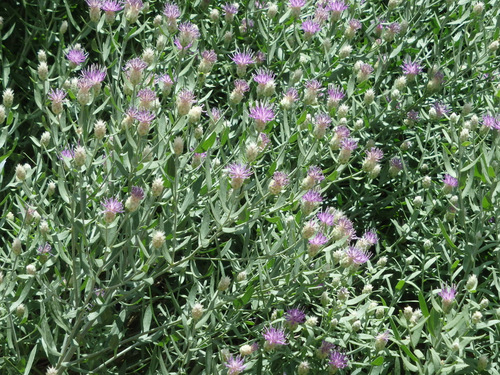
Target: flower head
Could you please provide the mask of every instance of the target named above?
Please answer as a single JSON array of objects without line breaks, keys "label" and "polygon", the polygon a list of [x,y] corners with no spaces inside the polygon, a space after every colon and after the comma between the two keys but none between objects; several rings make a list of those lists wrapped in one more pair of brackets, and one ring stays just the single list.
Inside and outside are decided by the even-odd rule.
[{"label": "flower head", "polygon": [[365,250],[360,249],[356,247],[351,246],[344,252],[347,257],[349,261],[349,263],[354,264],[356,267],[365,263],[370,259],[373,254]]},{"label": "flower head", "polygon": [[328,243],[328,238],[320,232],[318,232],[315,236],[308,241],[309,246],[308,250],[308,254],[310,257],[314,257],[318,252],[321,247],[327,243]]},{"label": "flower head", "polygon": [[228,368],[228,375],[238,375],[245,370],[244,359],[240,356],[233,357],[231,354],[224,365]]},{"label": "flower head", "polygon": [[348,9],[348,5],[346,5],[344,1],[340,0],[330,0],[327,5],[327,9],[331,12],[331,18],[334,22],[335,21],[339,20],[341,15],[344,10]]},{"label": "flower head", "polygon": [[101,9],[104,10],[106,12],[116,12],[122,10],[124,7],[123,3],[121,1],[113,0],[105,0],[102,2]]},{"label": "flower head", "polygon": [[287,174],[283,172],[277,171],[275,172],[274,173],[273,178],[270,183],[269,186],[269,190],[271,194],[276,195],[280,193],[285,186],[289,184],[289,178]]},{"label": "flower head", "polygon": [[169,22],[175,21],[176,19],[180,17],[181,13],[179,7],[174,3],[166,3],[164,7],[163,13]]},{"label": "flower head", "polygon": [[302,22],[302,30],[304,31],[306,39],[309,39],[315,34],[321,30],[321,26],[318,22],[309,19]]},{"label": "flower head", "polygon": [[87,81],[93,86],[97,85],[104,81],[104,80],[106,76],[106,70],[105,68],[95,64],[92,64],[89,68],[83,69],[81,72],[81,79],[83,79]]},{"label": "flower head", "polygon": [[322,211],[317,214],[317,216],[318,218],[321,223],[327,226],[333,226],[335,218],[333,214],[327,211]]},{"label": "flower head", "polygon": [[240,188],[243,184],[244,180],[249,178],[252,174],[252,172],[245,164],[237,163],[233,163],[228,166],[227,171],[228,174],[231,179],[231,186],[235,189]]},{"label": "flower head", "polygon": [[303,310],[297,308],[293,308],[288,310],[287,310],[285,314],[285,319],[286,323],[290,328],[291,330],[295,330],[296,327],[300,324],[304,323],[305,321],[305,314]]},{"label": "flower head", "polygon": [[458,186],[458,179],[455,178],[448,174],[445,174],[443,181],[444,187],[443,185],[443,190],[446,194],[451,193],[452,190]]},{"label": "flower head", "polygon": [[273,120],[275,116],[271,106],[267,104],[261,102],[256,104],[250,108],[250,117],[255,120],[257,131],[261,132],[266,128],[267,123]]},{"label": "flower head", "polygon": [[442,298],[443,308],[443,309],[446,313],[448,311],[452,304],[455,299],[456,294],[457,290],[455,285],[451,285],[451,287],[446,286],[448,285],[444,285],[441,287],[441,291],[437,294]]},{"label": "flower head", "polygon": [[327,92],[328,94],[327,105],[328,109],[337,108],[341,100],[344,98],[345,94],[342,88],[334,85],[329,85]]},{"label": "flower head", "polygon": [[265,346],[265,348],[269,350],[273,349],[278,346],[285,345],[287,344],[285,335],[284,330],[271,327],[269,327],[264,330],[263,336],[266,341]]},{"label": "flower head", "polygon": [[419,62],[412,62],[410,58],[403,62],[402,68],[403,72],[407,77],[407,78],[411,79],[420,74],[423,70]]},{"label": "flower head", "polygon": [[47,254],[48,254],[52,255],[51,251],[52,249],[50,244],[46,242],[44,245],[39,246],[37,250],[38,254],[42,255]]},{"label": "flower head", "polygon": [[233,54],[232,58],[233,62],[235,62],[237,66],[241,67],[242,66],[247,66],[254,63],[254,57],[252,52],[237,52]]},{"label": "flower head", "polygon": [[103,205],[104,211],[103,210],[105,222],[109,224],[110,223],[115,219],[117,213],[122,213],[124,212],[123,208],[123,204],[115,198],[108,198],[102,201],[101,202],[102,207]]},{"label": "flower head", "polygon": [[85,61],[88,56],[88,55],[84,50],[78,49],[72,49],[67,52],[66,57],[74,67],[78,66],[79,65]]},{"label": "flower head", "polygon": [[330,359],[329,364],[334,370],[341,369],[347,367],[348,359],[346,355],[337,349],[335,348],[331,351],[330,355]]}]

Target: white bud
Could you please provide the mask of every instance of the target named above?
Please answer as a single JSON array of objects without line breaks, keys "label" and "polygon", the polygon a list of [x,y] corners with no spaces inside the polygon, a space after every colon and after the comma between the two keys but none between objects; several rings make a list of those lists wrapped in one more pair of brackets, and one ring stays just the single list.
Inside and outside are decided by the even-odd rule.
[{"label": "white bud", "polygon": [[191,312],[192,318],[196,321],[200,319],[203,315],[204,311],[203,305],[199,304],[201,303],[196,303],[193,307]]},{"label": "white bud", "polygon": [[242,281],[246,280],[247,276],[247,275],[246,271],[242,271],[240,272],[239,272],[236,278],[236,279],[238,282],[242,282]]},{"label": "white bud", "polygon": [[35,275],[37,270],[36,271],[36,266],[34,264],[30,264],[26,266],[26,273],[30,275]]},{"label": "white bud", "polygon": [[473,324],[477,324],[482,321],[482,316],[481,312],[477,311],[472,315],[471,320]]},{"label": "white bud", "polygon": [[477,287],[478,283],[478,279],[477,279],[476,275],[472,274],[468,279],[466,285],[466,289],[470,292],[475,291]]},{"label": "white bud", "polygon": [[165,233],[162,231],[157,231],[152,234],[152,241],[151,243],[154,248],[157,249],[161,248],[163,244],[164,244],[166,240]]},{"label": "white bud", "polygon": [[227,290],[230,284],[231,280],[228,276],[223,276],[219,282],[217,289],[220,291],[224,291]]},{"label": "white bud", "polygon": [[246,344],[240,347],[240,355],[242,356],[246,356],[252,354],[253,350],[251,346],[247,344]]},{"label": "white bud", "polygon": [[16,167],[15,175],[16,175],[17,180],[22,181],[24,181],[26,178],[26,170],[24,166],[20,164],[19,163]]}]

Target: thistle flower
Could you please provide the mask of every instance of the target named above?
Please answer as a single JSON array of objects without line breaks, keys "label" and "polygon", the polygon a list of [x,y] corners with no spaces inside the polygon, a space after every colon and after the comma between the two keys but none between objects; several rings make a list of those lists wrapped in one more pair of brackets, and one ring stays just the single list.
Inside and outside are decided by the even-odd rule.
[{"label": "thistle flower", "polygon": [[355,236],[355,232],[353,224],[351,220],[344,216],[341,216],[334,225],[333,231],[332,232],[332,236],[334,241],[338,241],[342,239],[346,239],[349,240]]},{"label": "thistle flower", "polygon": [[282,189],[289,184],[289,179],[287,174],[283,172],[276,171],[273,175],[273,179],[271,181],[269,185],[269,191],[272,195],[276,195],[280,193],[281,193]]},{"label": "thistle flower", "polygon": [[374,147],[370,148],[372,149],[366,151],[366,157],[363,163],[363,170],[369,172],[373,171],[376,166],[378,163],[383,157],[383,151],[378,148]]},{"label": "thistle flower", "polygon": [[237,51],[239,52],[234,53],[232,57],[233,63],[234,61],[237,66],[237,75],[241,77],[245,75],[247,67],[247,66],[255,63],[254,56],[252,52],[241,52]]},{"label": "thistle flower", "polygon": [[340,143],[340,151],[338,160],[339,164],[347,164],[351,156],[353,151],[357,148],[358,144],[359,143],[355,140],[350,138],[344,138]]},{"label": "thistle flower", "polygon": [[356,247],[350,246],[345,250],[345,254],[347,258],[347,264],[356,267],[365,263],[371,258],[373,254],[372,253],[365,250],[360,249]]},{"label": "thistle flower", "polygon": [[174,33],[177,29],[177,19],[180,17],[181,13],[179,7],[174,3],[166,3],[164,7],[163,13],[167,19],[167,29],[170,33]]},{"label": "thistle flower", "polygon": [[289,88],[286,92],[283,98],[280,103],[283,108],[288,109],[290,109],[297,100],[298,98],[298,93],[296,89],[294,88]]},{"label": "thistle flower", "polygon": [[253,118],[255,121],[257,131],[262,132],[265,128],[268,123],[273,120],[275,116],[271,106],[261,102],[262,103],[257,103],[252,107],[250,109],[250,113],[249,117]]},{"label": "thistle flower", "polygon": [[266,341],[264,347],[267,350],[271,350],[279,346],[283,345],[287,345],[286,340],[285,334],[283,330],[271,327],[265,329],[263,336]]},{"label": "thistle flower", "polygon": [[69,50],[66,54],[66,58],[69,60],[70,64],[70,68],[74,68],[76,67],[85,61],[88,56],[88,54],[83,50],[74,48]]},{"label": "thistle flower", "polygon": [[104,213],[104,219],[107,224],[109,224],[114,221],[115,218],[117,213],[123,213],[123,204],[115,198],[108,198],[102,201],[101,200],[101,204],[104,208],[103,215]]},{"label": "thistle flower", "polygon": [[437,294],[442,298],[443,312],[448,312],[455,299],[456,294],[457,290],[455,285],[451,285],[451,287],[446,286],[448,285],[444,285],[441,287],[441,291]]},{"label": "thistle flower", "polygon": [[374,245],[378,242],[378,238],[374,230],[370,230],[370,231],[365,232],[365,234],[359,239],[358,240],[355,247],[363,251],[367,251],[370,247]]},{"label": "thistle flower", "polygon": [[121,1],[113,0],[104,0],[101,6],[101,10],[105,11],[106,17],[106,21],[109,23],[113,23],[115,19],[115,13],[121,10],[125,7]]},{"label": "thistle flower", "polygon": [[322,340],[321,346],[318,348],[317,353],[318,357],[322,359],[323,359],[327,358],[332,351],[333,350],[335,349],[335,345],[332,343],[325,340]]},{"label": "thistle flower", "polygon": [[231,354],[224,366],[228,368],[228,375],[238,375],[244,371],[246,367],[244,364],[244,359],[240,356],[233,357]]},{"label": "thistle flower", "polygon": [[89,68],[82,69],[81,74],[81,79],[85,80],[96,90],[100,89],[101,84],[104,80],[106,76],[106,68],[100,66],[96,64],[92,64]]},{"label": "thistle flower", "polygon": [[352,19],[348,22],[348,26],[345,31],[345,35],[348,39],[352,39],[354,37],[357,30],[361,29],[362,26],[360,21],[356,19]]},{"label": "thistle flower", "polygon": [[257,94],[260,95],[270,96],[274,94],[275,90],[275,74],[271,71],[267,69],[258,69],[256,74],[253,76],[253,80],[258,84],[257,90]]},{"label": "thistle flower", "polygon": [[102,0],[86,0],[86,2],[89,7],[89,12],[91,21],[96,22],[98,22],[100,18],[100,13],[102,2]]},{"label": "thistle flower", "polygon": [[403,73],[407,78],[410,81],[414,80],[415,77],[423,71],[423,70],[419,62],[412,62],[410,58],[406,59],[408,60],[405,60],[402,66]]},{"label": "thistle flower", "polygon": [[53,255],[51,252],[52,248],[50,244],[46,242],[45,244],[38,247],[37,251],[39,255]]},{"label": "thistle flower", "polygon": [[252,174],[251,170],[247,166],[243,164],[237,163],[233,163],[228,166],[227,170],[228,174],[231,179],[231,185],[234,190],[239,189],[243,184],[245,179],[248,179]]},{"label": "thistle flower", "polygon": [[374,69],[373,68],[371,65],[365,63],[361,63],[359,69],[357,73],[357,78],[358,82],[362,82],[368,79],[370,74],[372,73]]},{"label": "thistle flower", "polygon": [[325,136],[326,130],[330,125],[332,121],[331,117],[324,113],[320,113],[315,116],[314,123],[315,123],[315,127],[313,131],[314,136],[318,139],[322,139]]},{"label": "thistle flower", "polygon": [[196,41],[200,35],[200,33],[197,26],[189,22],[184,22],[186,23],[181,23],[178,28],[179,30],[179,43],[180,43],[182,47],[186,47]]},{"label": "thistle flower", "polygon": [[214,50],[204,50],[202,54],[202,59],[198,68],[198,71],[205,74],[210,72],[213,66],[217,60],[217,55],[216,55]]},{"label": "thistle flower", "polygon": [[350,133],[350,131],[346,126],[340,125],[341,126],[337,126],[334,130],[334,134],[332,138],[329,143],[332,150],[338,150],[341,146],[341,142],[345,139],[349,137]]},{"label": "thistle flower", "polygon": [[347,9],[348,9],[348,5],[346,5],[344,1],[340,0],[330,0],[327,5],[327,9],[331,12],[331,20],[335,22],[339,20],[343,11]]},{"label": "thistle flower", "polygon": [[397,22],[393,22],[385,28],[383,36],[384,40],[388,41],[389,42],[393,41],[395,36],[401,32],[401,27],[399,23]]},{"label": "thistle flower", "polygon": [[388,330],[384,332],[379,334],[375,337],[375,349],[378,351],[383,350],[388,342],[391,335],[390,334],[390,330],[389,332]]},{"label": "thistle flower", "polygon": [[143,70],[147,68],[148,64],[139,58],[135,58],[128,61],[123,69],[126,71],[127,77],[131,84],[135,86],[142,81],[142,76]]},{"label": "thistle flower", "polygon": [[302,22],[302,26],[301,27],[304,32],[304,36],[306,40],[308,40],[312,38],[312,36],[321,30],[321,25],[315,21],[310,19],[309,19]]},{"label": "thistle flower", "polygon": [[57,88],[56,90],[51,89],[51,90],[48,94],[48,96],[51,102],[51,109],[53,113],[57,116],[58,115],[62,112],[63,108],[62,103],[66,96],[66,92],[62,90]]},{"label": "thistle flower", "polygon": [[306,0],[289,0],[289,5],[288,5],[291,10],[291,13],[292,17],[296,17],[296,18],[300,15],[301,11],[301,10],[305,5],[306,4]]},{"label": "thistle flower", "polygon": [[320,92],[322,88],[322,87],[321,83],[317,80],[310,80],[305,83],[305,88],[304,103],[308,105],[313,105],[317,103],[317,98],[322,95]]},{"label": "thistle flower", "polygon": [[183,89],[178,93],[176,102],[177,106],[178,114],[181,116],[186,115],[188,114],[190,109],[191,109],[192,104],[196,102],[193,92],[187,89]]},{"label": "thistle flower", "polygon": [[482,122],[483,128],[489,129],[493,129],[500,130],[500,121],[499,117],[495,117],[489,114],[486,114],[482,116]]},{"label": "thistle flower", "polygon": [[164,74],[159,76],[155,79],[155,83],[159,84],[162,91],[165,95],[168,95],[171,91],[172,85],[173,87],[174,82],[170,76],[169,74]]},{"label": "thistle flower", "polygon": [[444,187],[443,185],[443,190],[444,194],[448,194],[452,192],[452,190],[458,186],[458,179],[455,178],[448,174],[445,174],[443,181]]},{"label": "thistle flower", "polygon": [[285,323],[292,331],[296,329],[299,324],[303,324],[305,321],[305,314],[303,310],[297,308],[294,308],[287,310],[285,314]]},{"label": "thistle flower", "polygon": [[337,348],[333,348],[330,353],[329,359],[329,365],[333,371],[347,367],[348,361],[348,359],[346,355]]},{"label": "thistle flower", "polygon": [[152,90],[148,88],[144,88],[146,89],[142,89],[137,93],[137,97],[140,99],[139,108],[146,109],[144,110],[150,109],[157,99],[156,93]]},{"label": "thistle flower", "polygon": [[318,204],[322,202],[322,198],[320,193],[314,190],[308,190],[302,197],[302,201],[304,213],[307,215],[312,212],[312,211]]},{"label": "thistle flower", "polygon": [[327,102],[327,106],[328,110],[330,110],[339,106],[341,100],[344,98],[345,94],[342,88],[334,85],[329,85],[327,92],[328,94]]},{"label": "thistle flower", "polygon": [[322,211],[317,214],[318,221],[319,220],[323,225],[324,226],[333,226],[335,218],[333,214],[327,211]]},{"label": "thistle flower", "polygon": [[392,177],[395,177],[403,168],[403,163],[400,158],[396,157],[395,157],[390,160],[390,165],[389,172]]},{"label": "thistle flower", "polygon": [[315,256],[318,252],[321,247],[327,243],[328,243],[328,238],[320,232],[313,237],[314,238],[309,239],[308,244],[309,244],[308,249],[308,254],[311,258]]},{"label": "thistle flower", "polygon": [[233,22],[234,18],[234,16],[238,13],[239,5],[236,3],[226,3],[226,4],[222,6],[226,22],[231,23]]},{"label": "thistle flower", "polygon": [[127,199],[125,203],[125,206],[128,211],[133,212],[137,210],[138,209],[141,202],[144,197],[144,190],[141,188],[137,186],[133,186],[131,189],[131,193],[129,197]]},{"label": "thistle flower", "polygon": [[319,2],[316,7],[314,16],[314,20],[320,24],[322,24],[327,20],[329,16],[329,12],[325,5],[321,5]]},{"label": "thistle flower", "polygon": [[312,166],[310,167],[309,167],[307,175],[302,182],[302,189],[312,189],[315,185],[315,184],[320,182],[325,179],[322,170],[317,166]]},{"label": "thistle flower", "polygon": [[137,21],[139,13],[143,8],[144,6],[142,0],[125,0],[125,14],[126,18],[130,23],[134,23]]}]

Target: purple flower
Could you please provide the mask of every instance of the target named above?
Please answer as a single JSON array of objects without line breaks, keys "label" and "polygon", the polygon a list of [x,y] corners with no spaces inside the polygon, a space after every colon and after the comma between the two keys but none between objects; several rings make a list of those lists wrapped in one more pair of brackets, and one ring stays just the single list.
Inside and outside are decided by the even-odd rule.
[{"label": "purple flower", "polygon": [[264,52],[260,51],[258,51],[255,55],[255,63],[257,64],[261,64],[265,62],[266,60],[266,56]]},{"label": "purple flower", "polygon": [[361,29],[362,26],[360,21],[356,19],[351,19],[349,22],[349,28],[353,30],[357,30]]},{"label": "purple flower", "polygon": [[304,31],[306,39],[311,38],[313,35],[321,30],[321,25],[313,20],[306,20],[302,22],[302,30]]},{"label": "purple flower", "polygon": [[174,82],[170,76],[169,74],[164,74],[157,77],[156,76],[155,83],[160,84],[163,91],[170,92]]},{"label": "purple flower", "polygon": [[81,79],[88,81],[92,86],[98,85],[99,84],[104,81],[104,80],[106,76],[106,68],[100,66],[95,64],[92,64],[89,68],[83,69],[82,68],[81,75]]},{"label": "purple flower", "polygon": [[197,26],[189,22],[184,22],[186,23],[181,23],[178,28],[179,30],[179,43],[180,43],[182,47],[189,47],[187,46],[191,44],[201,35]]},{"label": "purple flower", "polygon": [[148,108],[150,103],[155,101],[157,98],[156,93],[152,90],[148,88],[144,89],[141,89],[137,94],[138,99],[139,98],[141,102],[140,106]]},{"label": "purple flower", "polygon": [[401,171],[403,168],[403,164],[400,158],[395,157],[390,160],[390,167],[399,170],[397,171]]},{"label": "purple flower", "polygon": [[168,20],[170,21],[168,22],[174,22],[181,14],[179,7],[174,3],[166,3],[164,7],[163,13]]},{"label": "purple flower", "polygon": [[343,139],[349,137],[350,133],[350,131],[346,126],[340,125],[342,126],[337,126],[334,131],[337,136],[341,139]]},{"label": "purple flower", "polygon": [[236,79],[234,83],[235,89],[237,92],[243,94],[243,93],[248,91],[249,90],[249,86],[247,82],[243,80],[239,79]]},{"label": "purple flower", "polygon": [[277,185],[281,188],[289,184],[289,178],[287,174],[283,172],[277,171],[273,173],[273,181],[275,181],[275,185]]},{"label": "purple flower", "polygon": [[320,358],[326,358],[331,353],[334,348],[335,350],[335,346],[333,343],[323,340],[321,345],[319,349],[318,347],[318,354]]},{"label": "purple flower", "polygon": [[370,148],[372,149],[366,151],[366,159],[375,163],[380,161],[383,157],[383,152],[381,149],[374,147]]},{"label": "purple flower", "polygon": [[93,8],[100,9],[102,4],[102,0],[86,0],[86,2],[89,7],[89,8]]},{"label": "purple flower", "polygon": [[225,15],[229,15],[232,16],[236,15],[238,12],[239,7],[238,4],[234,3],[226,3],[226,4],[222,6],[222,8],[224,12]]},{"label": "purple flower", "polygon": [[318,80],[312,79],[314,80],[310,80],[305,83],[306,90],[316,93],[322,89],[322,84]]},{"label": "purple flower", "polygon": [[289,326],[291,330],[295,330],[296,327],[300,324],[304,323],[305,321],[305,314],[301,309],[293,308],[286,311],[285,316],[286,324]]},{"label": "purple flower", "polygon": [[306,2],[306,0],[289,0],[289,7],[293,9],[294,8],[301,8],[305,6]]},{"label": "purple flower", "polygon": [[146,62],[139,58],[133,58],[127,62],[124,68],[124,70],[129,71],[133,70],[136,71],[140,71],[144,70],[148,66]]},{"label": "purple flower", "polygon": [[257,103],[256,105],[250,108],[250,113],[249,117],[253,118],[256,123],[256,128],[260,133],[264,130],[268,122],[272,121],[275,116],[271,106],[264,103]]},{"label": "purple flower", "polygon": [[315,256],[318,252],[321,247],[327,243],[328,243],[328,238],[325,236],[320,232],[318,232],[313,238],[309,239],[308,244],[308,254],[311,258]]},{"label": "purple flower", "polygon": [[356,247],[350,246],[345,252],[346,255],[350,262],[351,263],[357,266],[361,265],[365,263],[370,259],[373,254],[364,250],[360,249]]},{"label": "purple flower", "polygon": [[455,178],[448,174],[445,174],[443,181],[444,185],[443,187],[443,191],[447,194],[451,193],[452,190],[458,186],[458,179]]},{"label": "purple flower", "polygon": [[51,251],[52,249],[50,244],[46,242],[44,245],[39,246],[37,250],[38,254],[42,255],[47,254],[52,255]]},{"label": "purple flower", "polygon": [[438,119],[442,117],[442,116],[446,114],[450,111],[447,105],[440,102],[435,102],[437,103],[434,103],[432,108],[435,110],[436,116]]},{"label": "purple flower", "polygon": [[334,223],[334,215],[326,211],[322,211],[318,213],[317,216],[321,223],[325,224],[327,226],[332,226]]},{"label": "purple flower", "polygon": [[356,140],[349,138],[345,138],[341,140],[340,145],[341,150],[349,151],[350,152],[354,151],[357,147],[358,146],[358,142]]},{"label": "purple flower", "polygon": [[237,163],[233,163],[228,166],[227,170],[228,174],[231,179],[231,186],[235,189],[240,188],[243,184],[244,180],[249,178],[252,174],[252,172],[245,164]]},{"label": "purple flower", "polygon": [[298,99],[298,93],[296,89],[294,88],[289,88],[284,95],[286,99],[293,103],[294,102]]},{"label": "purple flower", "polygon": [[401,30],[401,27],[399,23],[397,22],[393,22],[387,27],[390,32],[394,34],[399,34]]},{"label": "purple flower", "polygon": [[305,214],[309,214],[318,204],[322,202],[322,198],[320,193],[314,190],[308,190],[302,197],[302,201]]},{"label": "purple flower", "polygon": [[108,198],[100,202],[104,209],[104,212],[103,210],[105,220],[108,224],[112,222],[115,218],[117,213],[122,213],[124,212],[123,208],[123,204],[115,198]]},{"label": "purple flower", "polygon": [[264,151],[268,144],[271,142],[268,136],[264,133],[260,133],[260,136],[258,140],[258,145],[261,152]]},{"label": "purple flower", "polygon": [[122,2],[121,1],[113,0],[104,0],[100,8],[106,12],[116,12],[122,10],[124,7]]},{"label": "purple flower", "polygon": [[56,103],[61,104],[64,99],[66,96],[66,92],[62,90],[57,88],[56,90],[51,89],[51,90],[48,94],[48,96],[50,100],[53,104]]},{"label": "purple flower", "polygon": [[322,24],[327,20],[329,16],[329,12],[328,10],[325,6],[318,4],[315,10],[314,20],[319,23]]},{"label": "purple flower", "polygon": [[352,221],[347,218],[348,217],[343,216],[338,219],[337,223],[336,223],[332,233],[333,237],[334,240],[349,239],[353,238],[355,236],[355,232]]},{"label": "purple flower", "polygon": [[271,327],[265,329],[263,336],[266,341],[265,346],[265,348],[269,350],[281,345],[286,345],[286,339],[284,331],[282,329],[278,329]]},{"label": "purple flower", "polygon": [[144,197],[144,190],[141,188],[137,186],[133,186],[131,189],[131,197],[135,200],[139,201],[143,199]]},{"label": "purple flower", "polygon": [[137,120],[141,123],[146,123],[150,124],[155,118],[155,114],[149,111],[145,110],[141,111],[137,111],[134,116],[135,119]]},{"label": "purple flower", "polygon": [[66,57],[70,62],[72,64],[75,66],[79,65],[85,61],[88,55],[86,52],[80,49],[70,49],[66,55]]},{"label": "purple flower", "polygon": [[407,119],[411,121],[415,121],[415,122],[419,120],[419,116],[417,111],[411,110],[407,113]]},{"label": "purple flower", "polygon": [[75,154],[74,149],[74,147],[69,147],[67,148],[62,150],[59,155],[58,157],[60,160],[69,159],[73,159]]},{"label": "purple flower", "polygon": [[333,21],[336,21],[340,19],[341,14],[344,10],[348,9],[348,6],[341,0],[332,0],[327,3],[327,8],[331,13],[331,17]]},{"label": "purple flower", "polygon": [[202,59],[206,61],[206,62],[210,64],[214,64],[217,60],[217,56],[214,50],[206,50],[202,52]]},{"label": "purple flower", "polygon": [[274,82],[275,74],[271,71],[267,69],[258,69],[256,74],[253,76],[253,80],[259,84],[259,86],[262,85],[273,84]]},{"label": "purple flower", "polygon": [[308,170],[307,175],[311,178],[316,182],[320,182],[325,179],[324,175],[320,167],[316,166],[310,166]]},{"label": "purple flower", "polygon": [[337,108],[340,102],[344,97],[345,96],[344,92],[342,88],[334,85],[329,85],[327,92],[328,94],[327,105],[329,109],[333,108]]},{"label": "purple flower", "polygon": [[320,113],[315,116],[314,123],[317,126],[322,129],[325,129],[329,127],[332,121],[331,117],[325,113]]},{"label": "purple flower", "polygon": [[253,53],[251,52],[236,52],[232,57],[233,62],[235,62],[239,67],[244,66],[246,66],[254,63]]},{"label": "purple flower", "polygon": [[442,298],[443,302],[443,303],[450,304],[454,301],[456,294],[457,290],[455,285],[451,285],[451,287],[446,286],[448,285],[443,285],[440,292],[437,294]]},{"label": "purple flower", "polygon": [[231,354],[224,365],[228,368],[228,375],[238,375],[245,370],[244,359],[240,356],[233,357]]},{"label": "purple flower", "polygon": [[330,359],[329,364],[334,370],[341,369],[347,367],[348,360],[347,356],[337,349],[332,349],[331,353],[330,354]]}]

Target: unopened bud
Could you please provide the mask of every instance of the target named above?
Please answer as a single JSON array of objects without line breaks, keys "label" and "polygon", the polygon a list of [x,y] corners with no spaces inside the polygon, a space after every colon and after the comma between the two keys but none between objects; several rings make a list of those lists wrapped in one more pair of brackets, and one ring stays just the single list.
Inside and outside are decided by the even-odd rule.
[{"label": "unopened bud", "polygon": [[165,233],[162,231],[157,231],[153,233],[152,237],[152,241],[151,243],[154,248],[157,249],[161,248],[163,244],[164,244],[166,240]]},{"label": "unopened bud", "polygon": [[3,100],[3,104],[5,108],[9,108],[12,106],[14,98],[14,92],[12,89],[8,88],[3,91],[3,97],[2,95]]},{"label": "unopened bud", "polygon": [[184,142],[182,138],[179,136],[175,138],[173,143],[173,147],[175,155],[179,156],[180,155],[183,153],[184,146]]},{"label": "unopened bud", "polygon": [[34,264],[30,264],[26,266],[26,273],[33,276],[34,274],[35,276],[37,269],[36,271],[36,266]]},{"label": "unopened bud", "polygon": [[100,120],[97,120],[94,126],[94,134],[97,140],[103,139],[106,134],[106,124],[104,121]]},{"label": "unopened bud", "polygon": [[231,280],[228,276],[223,276],[219,282],[217,289],[220,291],[224,291],[227,290],[230,284]]},{"label": "unopened bud", "polygon": [[86,160],[86,152],[83,146],[77,146],[74,151],[74,157],[75,165],[78,167],[80,167],[84,165]]},{"label": "unopened bud", "polygon": [[12,243],[12,252],[16,255],[20,255],[22,251],[22,244],[19,238],[15,238]]},{"label": "unopened bud", "polygon": [[48,66],[46,62],[45,61],[41,61],[38,66],[37,70],[39,78],[43,81],[44,81],[47,79],[48,75]]},{"label": "unopened bud", "polygon": [[62,35],[65,34],[68,28],[68,23],[67,21],[63,21],[61,24],[59,31]]},{"label": "unopened bud", "polygon": [[15,175],[16,175],[17,180],[22,181],[24,181],[26,178],[26,170],[24,166],[20,164],[19,163],[16,167]]},{"label": "unopened bud", "polygon": [[466,285],[466,289],[470,292],[472,292],[476,290],[478,284],[478,280],[476,276],[477,275],[472,274],[468,279]]},{"label": "unopened bud", "polygon": [[203,315],[204,311],[203,305],[199,304],[201,303],[196,303],[193,307],[191,312],[192,318],[196,321],[200,319]]}]

